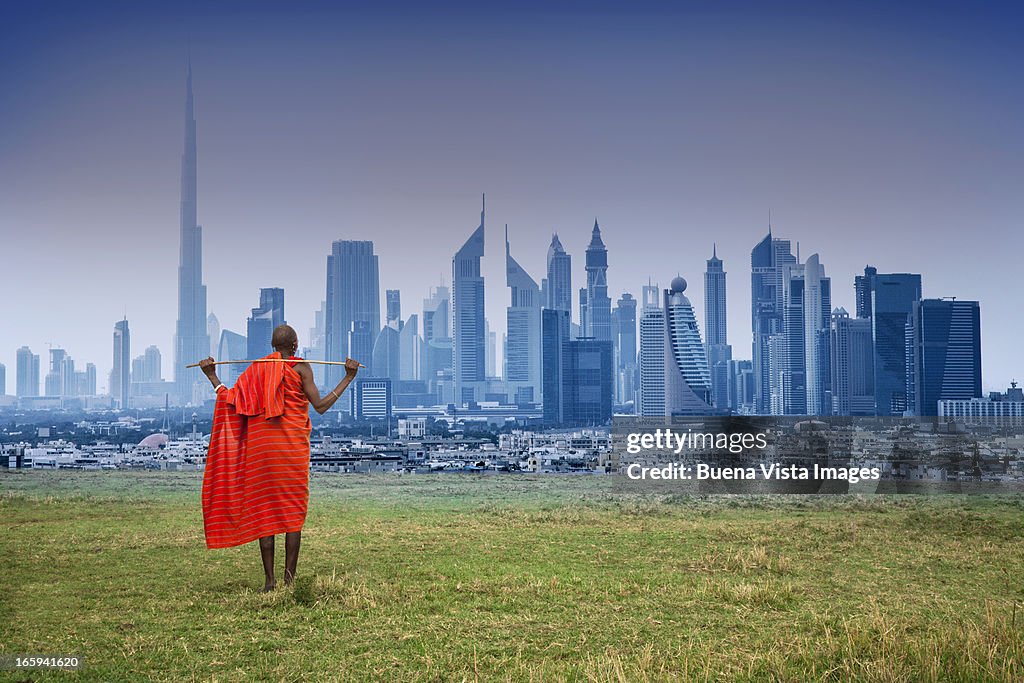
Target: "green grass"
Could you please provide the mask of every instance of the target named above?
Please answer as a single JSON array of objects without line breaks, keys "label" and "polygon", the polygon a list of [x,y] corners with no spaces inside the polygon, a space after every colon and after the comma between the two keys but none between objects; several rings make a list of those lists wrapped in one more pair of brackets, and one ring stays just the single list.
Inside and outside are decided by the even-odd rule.
[{"label": "green grass", "polygon": [[207,552],[202,537],[198,474],[25,472],[0,474],[0,554],[5,585],[0,590],[0,653],[79,654],[86,664],[80,672],[0,672],[8,680],[283,680],[529,680],[1024,681],[1024,503],[1020,498],[922,497],[675,497],[619,493],[610,477],[504,477],[315,475],[296,587],[264,595],[256,545]]}]

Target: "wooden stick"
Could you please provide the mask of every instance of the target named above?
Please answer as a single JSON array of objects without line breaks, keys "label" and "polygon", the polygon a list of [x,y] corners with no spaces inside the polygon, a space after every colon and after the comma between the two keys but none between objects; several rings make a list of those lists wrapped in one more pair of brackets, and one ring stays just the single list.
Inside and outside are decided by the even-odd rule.
[{"label": "wooden stick", "polygon": [[[213,365],[249,363],[270,362],[299,362],[328,365],[339,365],[344,366],[346,362],[313,360],[307,359],[296,360],[292,359],[265,359],[239,360],[215,361]],[[199,362],[185,366],[187,368],[200,367]],[[365,368],[366,366],[360,363],[358,367]]]}]

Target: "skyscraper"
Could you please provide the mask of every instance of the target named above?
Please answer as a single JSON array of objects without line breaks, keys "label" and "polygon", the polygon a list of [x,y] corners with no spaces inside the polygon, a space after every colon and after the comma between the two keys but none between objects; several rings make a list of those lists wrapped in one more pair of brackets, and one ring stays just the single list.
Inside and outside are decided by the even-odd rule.
[{"label": "skyscraper", "polygon": [[60,397],[65,396],[65,387],[64,374],[67,369],[67,365],[64,360],[70,360],[65,350],[61,348],[53,348],[49,349],[50,359],[49,371],[45,378],[45,395],[51,397]]},{"label": "skyscraper", "polygon": [[207,333],[207,297],[206,288],[202,281],[202,229],[197,222],[197,147],[192,85],[192,70],[189,62],[187,77],[184,147],[181,168],[180,241],[180,263],[178,271],[178,315],[175,338],[175,380],[179,400],[185,404],[210,394],[210,387],[199,371],[184,367],[208,356],[211,349],[211,343]]},{"label": "skyscraper", "polygon": [[630,293],[623,293],[612,312],[613,328],[613,342],[614,362],[616,369],[616,403],[625,404],[635,400],[635,381],[637,357],[637,301]]},{"label": "skyscraper", "polygon": [[798,342],[799,338],[786,332],[769,336],[767,340],[767,355],[769,370],[768,401],[769,399],[768,415],[785,415],[787,408],[795,414],[803,414],[803,407],[796,408],[796,398],[804,396],[804,389],[802,371],[798,378],[794,375],[793,364],[802,362],[802,345],[794,349],[790,347]]},{"label": "skyscraper", "polygon": [[782,266],[782,332],[769,337],[770,393],[770,413],[783,415],[832,414],[830,388],[831,366],[829,362],[829,328],[831,313],[830,279],[826,277],[818,256],[814,253],[805,264],[791,263]]},{"label": "skyscraper", "polygon": [[211,347],[210,351],[210,355],[215,357],[215,356],[219,342],[221,331],[219,320],[215,314],[211,312],[207,317],[207,335],[210,340]]},{"label": "skyscraper", "polygon": [[771,366],[770,388],[771,400],[771,413],[775,415],[807,415],[806,360],[804,294],[804,266],[798,263],[782,266],[782,331],[769,339],[769,351]]},{"label": "skyscraper", "polygon": [[452,288],[453,348],[454,400],[457,406],[482,399],[486,383],[486,347],[484,281],[480,267],[485,245],[485,202],[480,213],[480,224],[454,256],[452,263]]},{"label": "skyscraper", "polygon": [[430,296],[423,301],[423,332],[424,344],[422,378],[426,381],[427,391],[434,395],[436,403],[447,403],[455,401],[452,391],[452,370],[453,354],[451,334],[450,315],[451,308],[449,288],[443,284],[431,289]]},{"label": "skyscraper", "polygon": [[450,296],[449,287],[442,285],[431,288],[429,295],[423,302],[423,335],[425,340],[449,338],[450,327],[449,322]]},{"label": "skyscraper", "polygon": [[[131,365],[131,379],[133,384],[142,382],[145,376],[144,357],[145,356],[141,355],[133,358]],[[135,393],[133,388],[133,394]]]},{"label": "skyscraper", "polygon": [[39,395],[40,385],[40,362],[39,355],[32,353],[29,347],[23,346],[16,351],[16,396],[21,397],[34,397]]},{"label": "skyscraper", "polygon": [[705,321],[706,343],[708,347],[728,344],[727,336],[727,314],[726,275],[723,265],[723,261],[717,257],[717,245],[713,245],[713,255],[706,263],[706,270],[704,275]]},{"label": "skyscraper", "polygon": [[271,341],[273,331],[276,327],[285,323],[284,292],[283,288],[260,288],[260,302],[258,307],[251,309],[251,313],[247,321],[247,357],[251,359],[260,358],[274,352]]},{"label": "skyscraper", "polygon": [[421,366],[423,355],[422,341],[419,335],[419,314],[411,314],[400,330],[400,379],[404,381],[421,380]]},{"label": "skyscraper", "polygon": [[565,344],[570,338],[570,311],[558,309],[542,309],[542,356],[543,412],[544,423],[550,426],[561,425],[564,421],[562,393],[563,375],[563,355]]},{"label": "skyscraper", "polygon": [[562,375],[561,394],[563,423],[567,425],[599,425],[608,423],[612,419],[613,409],[612,401],[613,391],[612,344],[610,340],[601,340],[582,337],[563,343],[561,366]]},{"label": "skyscraper", "polygon": [[370,367],[373,372],[369,377],[390,379],[392,388],[397,389],[401,379],[401,334],[398,329],[398,320],[390,320],[378,333],[374,342]]},{"label": "skyscraper", "polygon": [[130,333],[127,318],[115,323],[113,337],[113,360],[110,391],[116,405],[122,410],[128,409],[130,405],[131,385],[131,373]]},{"label": "skyscraper", "polygon": [[[367,368],[362,372],[368,377],[376,377],[376,371],[373,362],[373,350],[379,329],[375,331],[371,322],[364,320],[356,320],[352,322],[347,344],[349,352],[354,359],[366,359],[361,361]],[[341,366],[327,366],[328,368]]]},{"label": "skyscraper", "polygon": [[62,360],[59,372],[59,377],[61,385],[59,394],[63,397],[72,397],[78,395],[79,383],[74,361],[69,355],[65,355]]},{"label": "skyscraper", "polygon": [[686,280],[678,275],[664,292],[665,335],[664,356],[665,378],[665,416],[692,415],[707,415],[713,413],[711,405],[711,383],[706,354],[691,302],[684,294],[687,285]]},{"label": "skyscraper", "polygon": [[639,405],[638,414],[645,417],[665,417],[665,383],[666,367],[665,314],[659,302],[658,287],[649,284],[643,287],[642,300],[642,313],[640,323],[640,341],[639,362],[640,370]]},{"label": "skyscraper", "polygon": [[[305,351],[305,357],[311,360],[326,360],[325,319],[326,302],[322,300],[320,308],[314,314],[314,324],[309,331],[308,346]],[[320,364],[309,365],[313,371],[314,379],[318,387],[324,386],[325,372],[325,366]]]},{"label": "skyscraper", "polygon": [[858,277],[856,283],[858,307],[858,317],[870,317],[872,325],[872,341],[874,349],[874,374],[875,414],[883,416],[899,416],[912,407],[908,399],[906,379],[908,371],[906,353],[905,330],[907,319],[913,308],[913,304],[921,299],[922,292],[921,275],[906,273],[878,274],[876,269],[868,266],[863,277]]},{"label": "skyscraper", "polygon": [[867,265],[864,270],[864,276],[855,276],[855,299],[856,307],[855,312],[856,318],[867,319],[872,317],[872,292],[874,285],[874,281],[877,274],[877,269]]},{"label": "skyscraper", "polygon": [[143,356],[143,378],[138,381],[151,382],[158,382],[162,381],[162,355],[158,347],[154,345],[151,345],[145,349]]},{"label": "skyscraper", "polygon": [[[497,378],[497,332],[490,329],[489,322],[485,317],[486,349],[486,366],[485,373],[488,378]],[[507,360],[507,348],[503,345],[505,349],[505,357]],[[503,343],[507,335],[503,333]]]},{"label": "skyscraper", "polygon": [[505,245],[506,249],[506,283],[510,291],[510,304],[507,309],[507,342],[505,352],[505,368],[504,377],[508,392],[516,404],[541,403],[542,382],[541,375],[541,299],[539,286],[511,255],[506,225]]},{"label": "skyscraper", "polygon": [[726,275],[722,260],[717,257],[717,248],[713,245],[713,254],[707,263],[704,279],[706,349],[712,385],[712,403],[715,407],[723,410],[729,408],[729,389],[730,377],[728,364],[732,357],[731,349],[727,337],[727,314]]},{"label": "skyscraper", "polygon": [[612,340],[611,319],[611,301],[607,291],[607,271],[608,265],[607,250],[602,240],[600,229],[595,218],[591,241],[586,251],[586,264],[587,284],[585,295],[581,291],[581,335],[599,340],[608,341]]},{"label": "skyscraper", "polygon": [[78,394],[82,396],[95,396],[97,392],[97,377],[96,368],[93,363],[86,363],[86,367],[85,371],[77,374],[77,378],[79,386],[78,390]]},{"label": "skyscraper", "polygon": [[804,364],[806,387],[805,405],[807,414],[818,415],[832,415],[832,405],[830,381],[831,369],[829,358],[830,354],[831,280],[825,274],[824,266],[820,263],[819,254],[812,254],[804,264],[803,313]]},{"label": "skyscraper", "polygon": [[[247,337],[225,329],[222,331],[215,357],[219,360],[244,360],[248,358]],[[228,386],[232,386],[239,376],[244,370],[245,366],[240,364],[228,364],[220,367],[218,374],[222,381]]]},{"label": "skyscraper", "polygon": [[750,415],[754,413],[754,406],[755,398],[753,365],[751,360],[731,360],[728,364],[728,371],[730,379],[729,398],[729,408],[733,413],[743,415]]},{"label": "skyscraper", "polygon": [[[380,328],[379,265],[372,241],[339,240],[332,243],[332,251],[327,260],[327,278],[325,324],[326,360],[340,362],[350,357],[367,365],[371,363],[372,344]],[[342,366],[326,366],[326,385],[334,387],[346,373]],[[349,341],[354,331],[362,344],[358,350],[350,348]],[[365,323],[365,330],[363,325],[357,327],[355,323]]]},{"label": "skyscraper", "polygon": [[982,397],[980,302],[951,299],[925,299],[914,303],[907,324],[907,356],[910,362],[907,379],[910,408],[918,417],[938,416],[938,402],[944,400],[961,400]]},{"label": "skyscraper", "polygon": [[874,356],[871,335],[871,320],[866,318],[851,318],[845,309],[837,308],[832,313],[830,338],[831,348],[831,382],[833,414],[843,416],[869,416],[875,414],[874,393]]},{"label": "skyscraper", "polygon": [[752,320],[752,347],[755,384],[755,410],[757,414],[769,414],[771,410],[771,387],[772,381],[770,347],[772,337],[783,332],[783,266],[797,262],[792,253],[790,240],[774,238],[769,224],[769,231],[765,238],[754,247],[751,253]]},{"label": "skyscraper", "polygon": [[571,256],[566,253],[556,232],[553,236],[547,255],[546,300],[543,305],[548,309],[569,311],[571,316],[572,302]]},{"label": "skyscraper", "polygon": [[386,322],[397,321],[398,323],[397,327],[400,329],[402,325],[400,290],[385,290],[386,306]]}]

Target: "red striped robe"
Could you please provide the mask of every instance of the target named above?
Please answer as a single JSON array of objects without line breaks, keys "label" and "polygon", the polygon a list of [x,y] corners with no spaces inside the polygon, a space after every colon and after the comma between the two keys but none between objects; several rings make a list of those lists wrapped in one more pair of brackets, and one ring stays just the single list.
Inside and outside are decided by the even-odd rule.
[{"label": "red striped robe", "polygon": [[[301,379],[290,363],[252,363],[238,379],[234,387],[218,391],[202,490],[202,504],[207,548],[221,548],[241,545],[265,536],[301,530],[307,514],[310,424],[307,398],[303,392]],[[276,351],[266,358],[281,358]]]}]

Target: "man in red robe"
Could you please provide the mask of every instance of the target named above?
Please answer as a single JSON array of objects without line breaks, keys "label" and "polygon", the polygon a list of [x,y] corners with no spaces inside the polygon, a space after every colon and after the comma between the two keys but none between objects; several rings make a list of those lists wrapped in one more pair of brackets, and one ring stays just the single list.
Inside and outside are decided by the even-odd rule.
[{"label": "man in red robe", "polygon": [[200,366],[215,388],[217,396],[202,491],[205,536],[208,548],[233,547],[258,539],[265,573],[265,592],[275,589],[274,560],[275,534],[285,534],[285,584],[291,584],[294,580],[308,502],[308,479],[310,456],[309,438],[311,427],[308,410],[310,404],[320,415],[331,408],[356,375],[359,364],[350,358],[346,362],[346,375],[334,389],[321,399],[310,365],[294,355],[298,348],[297,334],[289,325],[280,325],[273,331],[272,344],[275,351],[264,359],[272,362],[253,362],[240,376],[233,387],[227,388],[218,379],[212,357],[201,361]]}]

